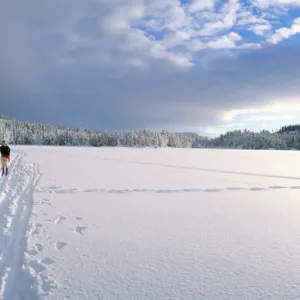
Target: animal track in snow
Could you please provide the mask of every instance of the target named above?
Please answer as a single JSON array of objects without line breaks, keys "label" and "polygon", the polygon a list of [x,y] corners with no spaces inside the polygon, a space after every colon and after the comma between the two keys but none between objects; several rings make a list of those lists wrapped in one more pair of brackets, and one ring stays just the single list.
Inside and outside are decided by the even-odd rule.
[{"label": "animal track in snow", "polygon": [[[167,194],[168,193],[172,194],[179,193],[189,193],[194,192],[203,193],[214,193],[226,191],[259,191],[274,190],[287,189],[296,190],[300,190],[300,186],[290,186],[270,185],[272,186],[260,187],[241,187],[205,188],[190,188],[168,189],[169,188],[163,189],[164,188],[156,189],[139,188],[127,189],[100,189],[94,188],[82,190],[74,188],[64,189],[65,188],[51,189],[52,194],[53,193],[59,194],[66,193],[72,194],[77,193],[101,193],[116,194],[139,193],[163,193]],[[47,187],[39,189],[42,192],[48,192]]]},{"label": "animal track in snow", "polygon": [[55,243],[55,249],[59,251],[60,251],[68,245],[66,242],[63,242],[59,241]]},{"label": "animal track in snow", "polygon": [[45,205],[52,206],[52,204],[51,204],[49,199],[45,198],[43,198],[40,202],[41,205]]},{"label": "animal track in snow", "polygon": [[43,246],[41,244],[37,243],[35,246],[38,252],[42,252],[43,250]]},{"label": "animal track in snow", "polygon": [[55,222],[54,220],[55,224],[59,225],[62,221],[66,220],[67,218],[63,216],[58,216],[57,218],[56,216]]},{"label": "animal track in snow", "polygon": [[30,255],[37,255],[38,253],[39,252],[35,249],[30,249],[32,250],[28,250],[27,253]]},{"label": "animal track in snow", "polygon": [[34,234],[39,234],[40,232],[40,228],[44,227],[43,226],[42,224],[38,223],[34,225],[33,225],[31,233]]},{"label": "animal track in snow", "polygon": [[274,186],[270,186],[269,189],[273,190],[280,189],[286,189],[287,187],[275,185]]},{"label": "animal track in snow", "polygon": [[46,257],[41,260],[41,261],[43,264],[50,265],[54,263],[54,260],[50,259],[52,258]]},{"label": "animal track in snow", "polygon": [[83,232],[87,229],[89,229],[85,226],[77,226],[76,228],[75,226],[74,232],[77,234],[83,235]]},{"label": "animal track in snow", "polygon": [[40,273],[44,271],[45,269],[46,271],[46,267],[39,262],[38,260],[30,260],[28,263],[28,264],[35,272],[36,273]]},{"label": "animal track in snow", "polygon": [[212,188],[208,188],[210,189],[205,189],[204,192],[218,192],[222,191],[222,189]]},{"label": "animal track in snow", "polygon": [[258,187],[252,187],[254,188],[250,188],[250,191],[263,191],[268,190],[266,188]]},{"label": "animal track in snow", "polygon": [[100,190],[98,189],[87,189],[85,190],[82,191],[86,193],[92,193],[97,192]]},{"label": "animal track in snow", "polygon": [[52,290],[58,288],[58,283],[53,279],[49,277],[44,275],[45,274],[41,274],[40,278],[41,280],[41,287],[42,291],[46,294],[43,296],[49,296]]},{"label": "animal track in snow", "polygon": [[63,189],[58,191],[58,193],[62,194],[75,193],[80,192],[80,190],[76,188],[72,188],[70,189]]},{"label": "animal track in snow", "polygon": [[47,189],[52,190],[56,190],[61,188],[61,186],[48,186]]},{"label": "animal track in snow", "polygon": [[43,251],[43,246],[40,244],[38,243],[34,245],[33,249],[29,250],[28,249],[28,254],[33,255],[37,255],[38,253]]},{"label": "animal track in snow", "polygon": [[296,190],[300,189],[300,186],[292,186],[291,189]]},{"label": "animal track in snow", "polygon": [[240,191],[245,190],[245,188],[239,187],[231,187],[227,188],[227,190],[232,191]]}]

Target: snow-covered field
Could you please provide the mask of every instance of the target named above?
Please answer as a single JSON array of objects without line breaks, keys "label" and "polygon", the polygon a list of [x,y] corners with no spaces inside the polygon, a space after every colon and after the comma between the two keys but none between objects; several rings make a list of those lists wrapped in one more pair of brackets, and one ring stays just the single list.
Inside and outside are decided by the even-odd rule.
[{"label": "snow-covered field", "polygon": [[13,152],[10,176],[0,178],[0,300],[68,299],[77,300],[87,299],[116,300],[229,300],[233,299],[250,300],[299,299],[300,291],[300,153],[294,152],[178,149],[75,148],[43,147],[12,147]]}]

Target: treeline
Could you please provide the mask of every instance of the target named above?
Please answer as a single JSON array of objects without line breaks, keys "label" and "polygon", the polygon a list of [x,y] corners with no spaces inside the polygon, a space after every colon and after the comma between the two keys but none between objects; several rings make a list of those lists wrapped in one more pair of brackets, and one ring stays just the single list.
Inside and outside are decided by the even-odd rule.
[{"label": "treeline", "polygon": [[240,131],[240,130],[229,132],[225,134],[221,134],[219,137],[209,140],[205,143],[203,143],[203,140],[194,142],[194,147],[211,148],[236,149],[265,149],[288,150],[296,150],[300,149],[300,128],[297,132],[294,129],[290,131],[288,130],[281,130],[277,132],[272,133],[264,130],[260,132],[252,132],[248,130]]},{"label": "treeline", "polygon": [[300,131],[300,125],[287,125],[289,126],[285,126],[281,127],[279,131],[277,132],[280,133],[293,132]]},{"label": "treeline", "polygon": [[0,116],[0,137],[8,140],[10,144],[23,145],[44,145],[77,146],[89,146],[98,147],[109,146],[113,147],[117,146],[134,147],[161,147],[200,148],[247,149],[276,149],[281,150],[300,149],[300,125],[285,126],[276,132],[271,132],[264,130],[260,132],[252,132],[248,130],[241,131],[241,130],[229,132],[218,137],[209,139],[193,132],[177,133],[169,132],[165,130],[158,132],[148,130],[116,132],[98,132],[82,129],[77,129],[59,128],[55,126],[17,121]]},{"label": "treeline", "polygon": [[34,123],[22,122],[0,117],[0,137],[9,140],[9,143],[19,145],[49,145],[72,146],[92,146],[96,147],[109,146],[145,147],[172,147],[191,148],[196,140],[203,140],[198,134],[190,132],[184,133],[171,133],[166,131],[156,132],[145,130],[140,131],[108,132],[96,132],[83,129],[75,129],[59,128],[55,126]]}]

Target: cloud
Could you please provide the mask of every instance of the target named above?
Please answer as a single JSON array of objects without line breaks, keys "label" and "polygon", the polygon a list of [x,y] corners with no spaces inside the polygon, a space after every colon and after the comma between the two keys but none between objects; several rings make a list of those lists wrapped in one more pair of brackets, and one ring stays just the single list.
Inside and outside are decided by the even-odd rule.
[{"label": "cloud", "polygon": [[216,1],[214,0],[193,0],[189,7],[189,11],[192,12],[196,12],[204,10],[211,9],[214,7]]},{"label": "cloud", "polygon": [[272,35],[270,39],[269,38],[270,43],[276,44],[280,42],[285,39],[289,39],[290,37],[300,33],[300,17],[293,21],[293,26],[292,24],[291,28],[281,28],[277,30],[276,31],[274,35]]},{"label": "cloud", "polygon": [[294,116],[289,112],[300,113],[300,105],[298,101],[297,102],[297,97],[290,99],[286,98],[280,102],[276,102],[256,108],[249,108],[233,110],[225,114],[226,119],[231,122],[236,119],[237,116],[242,116],[244,121],[246,117],[250,121],[249,116],[254,115],[254,120],[258,115],[268,116],[276,118],[281,115],[281,119],[283,118],[289,118]]},{"label": "cloud", "polygon": [[252,30],[256,35],[263,36],[267,33],[266,32],[270,31],[272,28],[271,24],[270,23],[266,23],[264,24],[257,24],[252,26],[251,28]]},{"label": "cloud", "polygon": [[283,114],[279,115],[275,115],[273,116],[267,115],[256,115],[252,116],[242,119],[243,122],[250,122],[267,121],[273,121],[280,120],[293,119],[294,117],[293,115],[289,114]]},{"label": "cloud", "polygon": [[264,9],[265,9],[271,6],[300,6],[300,4],[298,0],[252,0],[253,3],[258,6]]},{"label": "cloud", "polygon": [[280,15],[283,6],[290,8],[293,2],[271,1],[254,1],[230,0],[222,1],[204,0],[200,1],[158,0],[147,1],[141,0],[87,0],[43,1],[29,0],[24,4],[12,0],[7,4],[0,4],[0,64],[2,71],[0,77],[1,109],[3,113],[17,118],[69,126],[83,126],[95,129],[113,129],[195,127],[209,127],[220,126],[226,129],[226,124],[235,123],[227,117],[230,113],[245,109],[262,108],[286,99],[291,103],[297,103],[300,90],[300,48],[296,43],[284,48],[284,41],[295,35],[298,27],[298,18],[286,31],[282,30]]},{"label": "cloud", "polygon": [[200,30],[200,35],[212,35],[226,29],[231,29],[235,24],[238,16],[238,12],[241,8],[240,4],[238,0],[229,0],[223,7],[219,13],[216,13],[216,22],[208,22],[204,25],[204,29]]}]

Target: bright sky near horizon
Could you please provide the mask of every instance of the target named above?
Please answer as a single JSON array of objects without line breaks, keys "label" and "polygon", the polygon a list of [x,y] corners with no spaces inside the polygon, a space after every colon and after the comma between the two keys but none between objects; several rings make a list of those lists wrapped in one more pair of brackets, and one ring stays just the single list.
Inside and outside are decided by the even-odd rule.
[{"label": "bright sky near horizon", "polygon": [[208,135],[214,135],[230,130],[247,128],[251,130],[274,129],[286,124],[300,123],[300,0],[98,0],[29,0],[25,1],[11,0],[0,3],[0,74],[1,114],[22,120],[44,122],[63,126],[80,127],[102,130],[122,130],[148,128],[152,129],[189,130]]}]

